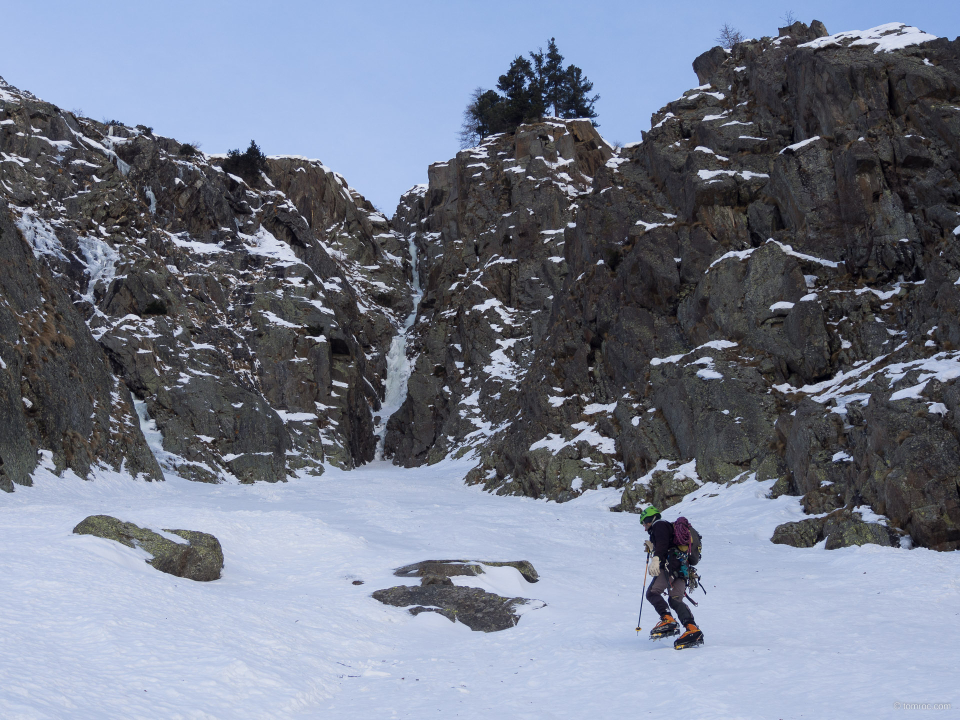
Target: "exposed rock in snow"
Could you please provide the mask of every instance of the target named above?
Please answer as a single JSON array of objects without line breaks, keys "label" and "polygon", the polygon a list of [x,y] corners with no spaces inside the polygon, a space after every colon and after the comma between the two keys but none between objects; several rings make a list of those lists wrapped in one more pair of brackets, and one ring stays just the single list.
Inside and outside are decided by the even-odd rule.
[{"label": "exposed rock in snow", "polygon": [[485,572],[484,567],[514,567],[527,582],[534,583],[539,582],[539,575],[530,561],[479,561],[457,560],[430,560],[407,565],[395,570],[394,575],[400,577],[424,577],[430,575],[447,577],[460,576],[476,576]]},{"label": "exposed rock in snow", "polygon": [[477,562],[458,560],[421,561],[398,569],[393,573],[400,577],[420,577],[420,586],[398,586],[374,592],[372,596],[384,604],[408,608],[413,616],[423,612],[436,612],[455,622],[459,621],[476,631],[492,632],[514,627],[524,612],[544,607],[544,602],[511,595],[525,591],[524,585],[539,581],[539,575],[529,561]]},{"label": "exposed rock in snow", "polygon": [[800,548],[811,547],[825,540],[825,549],[830,550],[845,547],[872,544],[891,547],[900,547],[900,536],[881,522],[867,522],[860,512],[851,512],[847,510],[837,510],[825,516],[785,523],[776,527],[771,540],[777,544],[785,544]]},{"label": "exposed rock in snow", "polygon": [[149,557],[146,562],[162,572],[197,581],[219,580],[224,563],[222,548],[216,537],[204,532],[185,530],[168,530],[154,531],[104,515],[93,515],[83,520],[73,530],[74,534],[91,535],[121,543],[130,547],[142,549]]}]

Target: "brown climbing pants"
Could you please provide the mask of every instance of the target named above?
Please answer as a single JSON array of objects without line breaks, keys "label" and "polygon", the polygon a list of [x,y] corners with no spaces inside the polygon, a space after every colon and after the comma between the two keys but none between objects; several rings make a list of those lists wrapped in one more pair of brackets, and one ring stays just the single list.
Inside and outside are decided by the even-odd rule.
[{"label": "brown climbing pants", "polygon": [[670,583],[670,576],[662,571],[651,583],[646,593],[647,598],[661,617],[668,612],[668,603],[663,597],[663,592],[669,587],[669,607],[675,611],[677,619],[683,624],[694,623],[693,614],[683,600],[686,587],[686,580],[682,577],[674,579]]}]

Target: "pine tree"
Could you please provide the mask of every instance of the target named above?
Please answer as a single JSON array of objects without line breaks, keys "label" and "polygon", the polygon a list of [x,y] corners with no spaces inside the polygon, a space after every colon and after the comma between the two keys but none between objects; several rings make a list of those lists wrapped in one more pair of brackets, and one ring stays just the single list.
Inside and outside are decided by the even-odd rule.
[{"label": "pine tree", "polygon": [[593,83],[584,76],[581,69],[574,65],[570,65],[565,72],[563,107],[561,117],[568,118],[586,118],[591,120],[594,126],[599,126],[593,120],[598,116],[593,106],[600,97],[598,93],[592,97],[588,95],[593,87]]},{"label": "pine tree", "polygon": [[250,145],[243,154],[237,149],[228,150],[227,158],[223,161],[221,168],[226,172],[243,178],[248,184],[254,185],[259,179],[262,172],[266,169],[266,158],[255,141],[251,140]]},{"label": "pine tree", "polygon": [[600,95],[590,95],[593,85],[578,67],[572,64],[563,69],[563,58],[556,45],[555,39],[551,38],[545,53],[542,48],[529,53],[529,60],[522,55],[514,58],[505,74],[499,77],[496,90],[475,89],[465,110],[459,135],[462,147],[468,147],[493,134],[513,131],[521,124],[541,121],[549,109],[554,116],[567,119],[576,118],[587,118],[593,121],[597,114],[594,106]]},{"label": "pine tree", "polygon": [[534,96],[530,85],[535,85],[535,78],[531,62],[522,56],[517,56],[511,63],[507,73],[500,76],[497,86],[504,96],[504,121],[510,126],[514,128],[535,118],[534,111]]},{"label": "pine tree", "polygon": [[559,116],[563,101],[564,83],[563,57],[559,52],[554,38],[550,38],[543,68],[544,81],[544,95],[545,105],[552,108],[552,115]]},{"label": "pine tree", "polygon": [[473,91],[470,102],[465,108],[461,130],[459,134],[461,148],[474,146],[490,135],[502,132],[507,128],[503,118],[503,100],[496,92],[478,87]]},{"label": "pine tree", "polygon": [[538,49],[538,51],[529,53],[531,61],[531,77],[529,87],[530,101],[529,116],[539,121],[546,113],[547,104],[546,99],[547,79],[545,69],[545,56],[542,49]]}]

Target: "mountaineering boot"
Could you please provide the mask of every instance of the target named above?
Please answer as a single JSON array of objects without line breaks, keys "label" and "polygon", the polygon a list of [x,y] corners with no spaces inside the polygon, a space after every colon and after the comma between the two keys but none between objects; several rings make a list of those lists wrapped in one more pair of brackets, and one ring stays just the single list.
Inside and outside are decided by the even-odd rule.
[{"label": "mountaineering boot", "polygon": [[687,623],[685,626],[686,630],[674,643],[674,648],[679,650],[704,644],[703,632],[693,623]]},{"label": "mountaineering boot", "polygon": [[677,635],[679,632],[678,626],[674,618],[669,613],[662,615],[660,622],[650,631],[650,638],[655,640],[665,637]]}]

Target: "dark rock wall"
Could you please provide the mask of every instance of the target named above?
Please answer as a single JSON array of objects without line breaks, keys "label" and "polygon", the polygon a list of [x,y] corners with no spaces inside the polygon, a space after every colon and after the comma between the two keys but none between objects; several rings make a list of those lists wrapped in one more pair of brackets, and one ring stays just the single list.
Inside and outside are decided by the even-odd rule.
[{"label": "dark rock wall", "polygon": [[389,229],[386,219],[338,175],[314,160],[270,157],[261,177],[247,181],[222,172],[216,159],[145,128],[101,123],[74,116],[0,81],[0,190],[5,270],[1,277],[4,368],[0,368],[0,401],[4,404],[2,441],[3,485],[27,481],[41,449],[52,451],[57,470],[68,466],[84,476],[95,459],[160,478],[158,465],[144,442],[129,393],[140,399],[163,435],[162,464],[192,479],[214,482],[231,476],[243,482],[281,480],[300,467],[321,473],[324,461],[348,468],[374,457],[373,413],[382,397],[386,350],[411,305],[406,245]]},{"label": "dark rock wall", "polygon": [[69,469],[85,477],[92,465],[101,463],[118,470],[123,464],[130,473],[161,480],[160,467],[144,441],[128,389],[113,373],[104,350],[95,342],[83,320],[46,265],[38,262],[13,221],[9,205],[0,201],[0,339],[0,487],[11,492],[14,484],[30,485],[30,476],[37,464],[40,450],[47,450],[57,472]]},{"label": "dark rock wall", "polygon": [[416,241],[424,293],[407,348],[416,359],[406,402],[390,420],[385,441],[386,455],[407,466],[437,461],[453,450],[462,453],[481,446],[515,419],[522,396],[521,381],[544,338],[554,301],[569,270],[563,251],[565,229],[576,219],[578,197],[590,192],[592,176],[613,153],[587,121],[557,122],[526,126],[512,136],[496,136],[478,147],[462,151],[454,160],[429,167],[429,186],[415,188],[402,199],[393,222],[396,231]]},{"label": "dark rock wall", "polygon": [[960,546],[960,389],[960,43],[941,39],[882,52],[878,45],[833,37],[817,22],[782,28],[779,36],[708,51],[693,62],[701,85],[659,111],[641,142],[614,150],[587,121],[546,121],[495,137],[429,169],[429,184],[406,193],[390,223],[338,175],[314,160],[271,158],[262,177],[243,180],[222,172],[219,161],[149,131],[76,117],[0,82],[0,263],[0,487],[26,482],[44,451],[55,468],[86,474],[96,461],[159,478],[160,471],[134,417],[133,396],[164,433],[160,464],[197,480],[279,480],[299,468],[319,472],[324,461],[347,467],[373,459],[388,347],[413,306],[407,242],[415,243],[424,294],[406,346],[414,365],[406,400],[387,425],[385,454],[407,467],[465,455],[477,461],[466,480],[496,492],[566,500],[600,485],[622,488],[621,511],[649,501],[666,508],[703,483],[775,479],[774,494],[796,493],[809,513],[826,519],[803,536],[847,545],[871,536],[855,520],[877,512],[920,545],[949,550]]},{"label": "dark rock wall", "polygon": [[[541,126],[527,126],[432,168],[429,183],[403,198],[395,220],[398,231],[415,234],[422,251],[425,294],[416,329],[416,367],[405,406],[391,424],[386,446],[403,465],[433,462],[449,454],[475,453],[479,462],[467,478],[494,491],[565,500],[600,484],[623,487],[623,511],[646,501],[668,506],[702,483],[776,478],[775,492],[798,494],[811,514],[868,506],[925,546],[951,550],[960,543],[960,479],[955,404],[960,369],[958,303],[960,268],[960,42],[941,39],[887,53],[845,41],[799,46],[827,34],[821,24],[799,24],[772,37],[707,52],[693,63],[702,85],[658,112],[642,142],[582,159],[578,150],[573,171],[555,165],[560,141],[587,146],[570,124],[545,143]],[[499,382],[493,355],[499,347],[516,368],[513,382]],[[581,183],[569,196],[552,189],[564,172]]]}]

